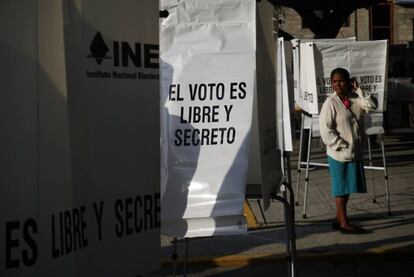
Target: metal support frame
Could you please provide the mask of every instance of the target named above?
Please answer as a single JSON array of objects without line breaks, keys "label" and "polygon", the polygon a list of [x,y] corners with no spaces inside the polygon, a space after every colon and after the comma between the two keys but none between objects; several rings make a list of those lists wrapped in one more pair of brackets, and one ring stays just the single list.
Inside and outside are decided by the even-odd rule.
[{"label": "metal support frame", "polygon": [[[306,212],[307,204],[308,192],[309,174],[309,166],[311,149],[312,133],[312,126],[309,130],[308,140],[307,151],[307,157],[305,173],[305,185],[304,198],[303,211],[302,218],[306,218]],[[301,166],[302,162],[301,163],[300,161],[299,166]]]},{"label": "metal support frame", "polygon": [[[282,196],[272,195],[272,199],[276,200],[282,203],[284,207],[284,212],[286,231],[286,256],[288,264],[288,276],[293,277],[297,276],[295,268],[296,264],[296,242],[295,219],[295,198],[293,189],[290,184],[292,179],[291,174],[289,153],[284,150],[281,159],[284,178],[281,185]],[[177,256],[177,246],[178,240],[174,237],[173,244],[173,252],[172,256],[173,262],[173,276],[176,276],[178,254]],[[189,248],[190,238],[184,238],[185,246],[184,269],[183,276],[187,276],[187,269]],[[260,199],[258,199],[259,208],[265,223],[267,226],[267,223],[263,209],[260,203]],[[288,190],[289,195],[286,194]]]},{"label": "metal support frame", "polygon": [[[174,277],[176,276],[177,272],[177,265],[178,255],[177,251],[178,247],[177,245],[179,241],[175,236],[173,239],[173,251],[172,255],[173,265],[173,271],[172,273]],[[183,268],[183,276],[186,277],[187,275],[188,254],[189,252],[189,238],[184,238],[185,246],[185,252]]]},{"label": "metal support frame", "polygon": [[[287,166],[286,168],[287,172],[285,172],[285,174],[287,177],[287,182],[290,186],[291,188],[292,180],[291,170],[290,163],[290,156],[288,152],[285,151],[283,152],[285,160]],[[293,192],[292,190],[292,194],[293,196]],[[293,203],[294,202],[290,203],[293,204]]]},{"label": "metal support frame", "polygon": [[[296,241],[295,226],[294,217],[292,213],[292,209],[291,208],[294,202],[289,203],[289,202],[286,198],[276,195],[275,194],[274,199],[280,201],[284,206],[285,219],[286,227],[286,247],[288,266],[288,272],[289,276],[294,277],[296,276],[296,272],[295,268],[296,264]],[[290,192],[294,192],[293,191],[290,187]]]},{"label": "metal support frame", "polygon": [[186,277],[187,275],[187,268],[188,260],[189,244],[189,238],[185,238],[185,252],[184,267],[184,271],[183,276]]},{"label": "metal support frame", "polygon": [[265,216],[263,208],[261,204],[260,199],[257,199],[257,204],[258,202],[259,209],[261,213],[261,215],[263,219],[265,225],[267,225],[267,221]]},{"label": "metal support frame", "polygon": [[281,186],[281,190],[285,199],[288,199],[286,193],[286,187],[289,191],[289,202],[293,218],[293,222],[295,222],[295,205],[294,194],[292,186],[291,187],[292,182],[289,153],[285,151],[283,151],[282,160],[282,164],[286,165],[283,168],[284,176],[285,176]]},{"label": "metal support frame", "polygon": [[[296,264],[296,243],[295,220],[295,198],[293,189],[289,182],[285,179],[291,179],[289,162],[290,162],[288,153],[284,152],[282,156],[282,162],[288,166],[283,167],[284,175],[285,176],[280,188],[283,196],[279,196],[275,194],[272,195],[272,199],[276,200],[282,203],[284,207],[284,212],[286,231],[286,248],[288,267],[288,276],[292,277],[296,277],[296,272],[295,268]],[[286,193],[289,192],[289,195]]]},{"label": "metal support frame", "polygon": [[391,205],[389,188],[388,177],[388,173],[386,164],[385,151],[384,140],[383,135],[381,141],[381,146],[383,157],[384,175],[384,179],[386,190],[386,194],[388,211],[388,215],[391,215]]},{"label": "metal support frame", "polygon": [[[374,203],[376,203],[375,184],[374,183],[374,173],[373,169],[370,169],[371,177],[371,183],[372,201]],[[369,166],[373,166],[372,159],[371,148],[371,144],[369,136],[368,136],[367,140],[368,144],[369,162]]]},{"label": "metal support frame", "polygon": [[[282,203],[284,207],[284,212],[286,231],[286,247],[288,267],[288,276],[292,277],[296,277],[296,272],[295,268],[296,264],[296,243],[295,220],[295,198],[293,189],[289,182],[283,180],[281,187],[282,196],[274,194],[272,195],[272,199],[278,201]],[[286,158],[287,164],[289,164],[289,158],[288,153],[284,153],[283,157]],[[285,169],[289,171],[291,167],[285,167]],[[290,174],[286,174],[288,180]],[[286,194],[289,192],[289,195]]]},{"label": "metal support frame", "polygon": [[[287,182],[283,180],[281,187],[283,187],[283,196],[272,195],[272,199],[279,201],[283,204],[284,208],[284,212],[286,231],[286,257],[288,264],[288,276],[292,277],[296,277],[296,243],[295,220],[295,202],[293,190],[292,186]],[[177,254],[177,245],[178,241],[177,238],[173,238],[173,251],[172,255],[173,263],[173,276],[176,277],[178,255]],[[184,269],[183,276],[186,277],[187,275],[187,269],[189,248],[190,238],[184,238],[185,246]],[[287,195],[287,191],[289,191],[289,196]]]},{"label": "metal support frame", "polygon": [[[283,186],[288,189],[289,193],[289,202],[290,212],[292,216],[292,220],[294,224],[295,222],[295,204],[293,189],[291,185],[287,182],[283,182],[282,186]],[[283,194],[284,199],[286,199],[287,201],[288,198],[286,194],[286,189]]]},{"label": "metal support frame", "polygon": [[301,121],[300,138],[299,149],[298,160],[297,175],[296,194],[296,206],[300,205],[299,204],[298,200],[299,190],[301,178],[301,164],[302,146],[303,136],[304,124],[305,116],[302,112],[301,117]]},{"label": "metal support frame", "polygon": [[[306,212],[307,206],[308,189],[309,177],[309,166],[328,167],[330,165],[323,163],[310,162],[311,149],[312,133],[312,126],[310,129],[310,133],[308,138],[308,142],[307,157],[306,162],[302,162],[301,158],[302,150],[303,135],[304,125],[304,114],[302,114],[301,132],[299,146],[298,169],[297,184],[296,191],[297,199],[299,194],[301,175],[301,166],[304,165],[306,166],[305,171],[305,185],[304,196],[303,211],[302,218],[306,218],[307,216]],[[369,162],[369,166],[364,166],[364,169],[370,169],[372,180],[371,184],[372,194],[372,201],[376,204],[375,186],[373,170],[377,170],[384,171],[384,182],[386,194],[388,215],[391,215],[391,207],[387,168],[385,154],[384,138],[385,137],[381,136],[381,145],[382,155],[383,167],[373,166],[372,159],[372,154],[370,141],[368,136],[368,146]],[[296,200],[296,206],[298,203]]]},{"label": "metal support frame", "polygon": [[173,251],[172,255],[173,265],[173,275],[174,277],[176,276],[177,264],[178,255],[177,252],[177,239],[175,236],[173,239]]}]

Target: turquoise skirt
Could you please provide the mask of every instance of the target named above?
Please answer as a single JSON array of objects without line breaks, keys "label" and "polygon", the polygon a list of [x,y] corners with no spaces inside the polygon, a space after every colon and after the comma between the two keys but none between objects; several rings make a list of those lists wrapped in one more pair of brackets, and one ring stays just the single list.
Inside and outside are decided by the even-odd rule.
[{"label": "turquoise skirt", "polygon": [[366,185],[364,170],[364,166],[362,161],[342,162],[336,160],[329,156],[328,157],[329,170],[331,178],[331,193],[333,197],[342,196],[348,195],[352,193],[363,193],[367,192]]}]

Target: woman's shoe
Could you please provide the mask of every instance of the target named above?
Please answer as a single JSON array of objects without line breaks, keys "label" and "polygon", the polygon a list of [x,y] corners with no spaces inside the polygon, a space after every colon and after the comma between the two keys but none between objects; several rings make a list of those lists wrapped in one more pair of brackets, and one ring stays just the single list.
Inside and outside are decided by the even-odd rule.
[{"label": "woman's shoe", "polygon": [[369,231],[360,227],[355,226],[354,225],[352,229],[346,229],[339,226],[339,229],[340,233],[345,234],[366,234],[370,233]]}]

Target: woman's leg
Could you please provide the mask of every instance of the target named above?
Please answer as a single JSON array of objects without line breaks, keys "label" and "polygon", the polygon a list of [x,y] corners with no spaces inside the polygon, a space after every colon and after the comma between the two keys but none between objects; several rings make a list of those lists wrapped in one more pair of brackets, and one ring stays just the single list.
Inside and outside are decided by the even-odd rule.
[{"label": "woman's leg", "polygon": [[351,229],[352,227],[349,223],[347,215],[347,204],[349,197],[349,195],[345,195],[341,196],[337,196],[335,199],[336,205],[336,214],[337,220],[341,227],[341,228],[346,229]]}]

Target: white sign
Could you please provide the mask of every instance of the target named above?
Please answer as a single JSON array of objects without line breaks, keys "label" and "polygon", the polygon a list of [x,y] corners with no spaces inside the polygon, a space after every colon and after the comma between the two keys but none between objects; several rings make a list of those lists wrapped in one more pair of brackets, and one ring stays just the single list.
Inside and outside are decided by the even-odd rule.
[{"label": "white sign", "polygon": [[250,139],[256,64],[256,2],[252,0],[204,0],[170,1],[161,1],[161,10],[168,10],[170,16],[161,20],[160,27],[161,82],[162,176],[161,188],[162,198],[162,233],[176,237],[193,237],[245,233],[247,229],[243,211]]},{"label": "white sign", "polygon": [[316,78],[318,93],[318,103],[320,108],[323,103],[329,95],[333,93],[330,81],[330,74],[333,69],[340,67],[347,69],[350,73],[352,78],[356,78],[359,85],[364,91],[374,96],[378,101],[378,107],[376,112],[383,112],[385,107],[387,76],[387,40],[373,41],[339,43],[331,42],[318,42],[314,43],[315,51],[315,56]]},{"label": "white sign", "polygon": [[299,109],[301,108],[300,104],[301,102],[300,98],[301,96],[299,92],[300,80],[300,45],[301,43],[312,42],[334,42],[338,43],[343,42],[349,42],[356,41],[356,37],[352,37],[348,38],[325,39],[295,39],[291,40],[293,51],[292,50],[293,60],[293,68],[294,90],[294,97],[295,109]]},{"label": "white sign", "polygon": [[129,0],[120,2],[105,0],[71,1],[40,0],[23,3],[16,1],[3,6],[0,19],[1,71],[6,78],[2,78],[0,102],[2,113],[0,128],[4,132],[0,141],[0,211],[0,276],[136,276],[159,270],[160,264],[159,130],[158,59],[158,42],[157,27],[159,10],[157,2],[152,0],[139,1]]},{"label": "white sign", "polygon": [[319,114],[317,97],[318,97],[317,91],[316,80],[315,64],[316,60],[314,49],[314,44],[311,42],[307,42],[305,43],[301,43],[300,48],[300,59],[299,74],[300,78],[299,87],[299,94],[300,106],[302,110],[310,114]]},{"label": "white sign", "polygon": [[[310,114],[317,114],[326,98],[333,92],[330,81],[330,74],[333,69],[340,67],[347,69],[350,73],[352,77],[356,79],[362,89],[366,92],[374,96],[378,101],[378,107],[375,112],[365,116],[365,132],[368,134],[379,134],[384,132],[382,125],[383,119],[382,112],[386,110],[387,74],[387,57],[388,49],[386,40],[380,41],[350,42],[314,42],[314,61],[309,57],[303,57],[308,60],[303,60],[300,62],[309,64],[315,62],[316,83],[317,87],[316,93],[318,101],[308,102],[304,104],[308,109]],[[311,93],[314,94],[312,89]]]},{"label": "white sign", "polygon": [[300,43],[298,39],[293,39],[292,41],[291,39],[292,47],[292,51],[293,71],[293,79],[294,99],[294,104],[295,110],[299,110],[300,108],[300,95],[299,91],[300,61],[300,53],[299,51]]}]

